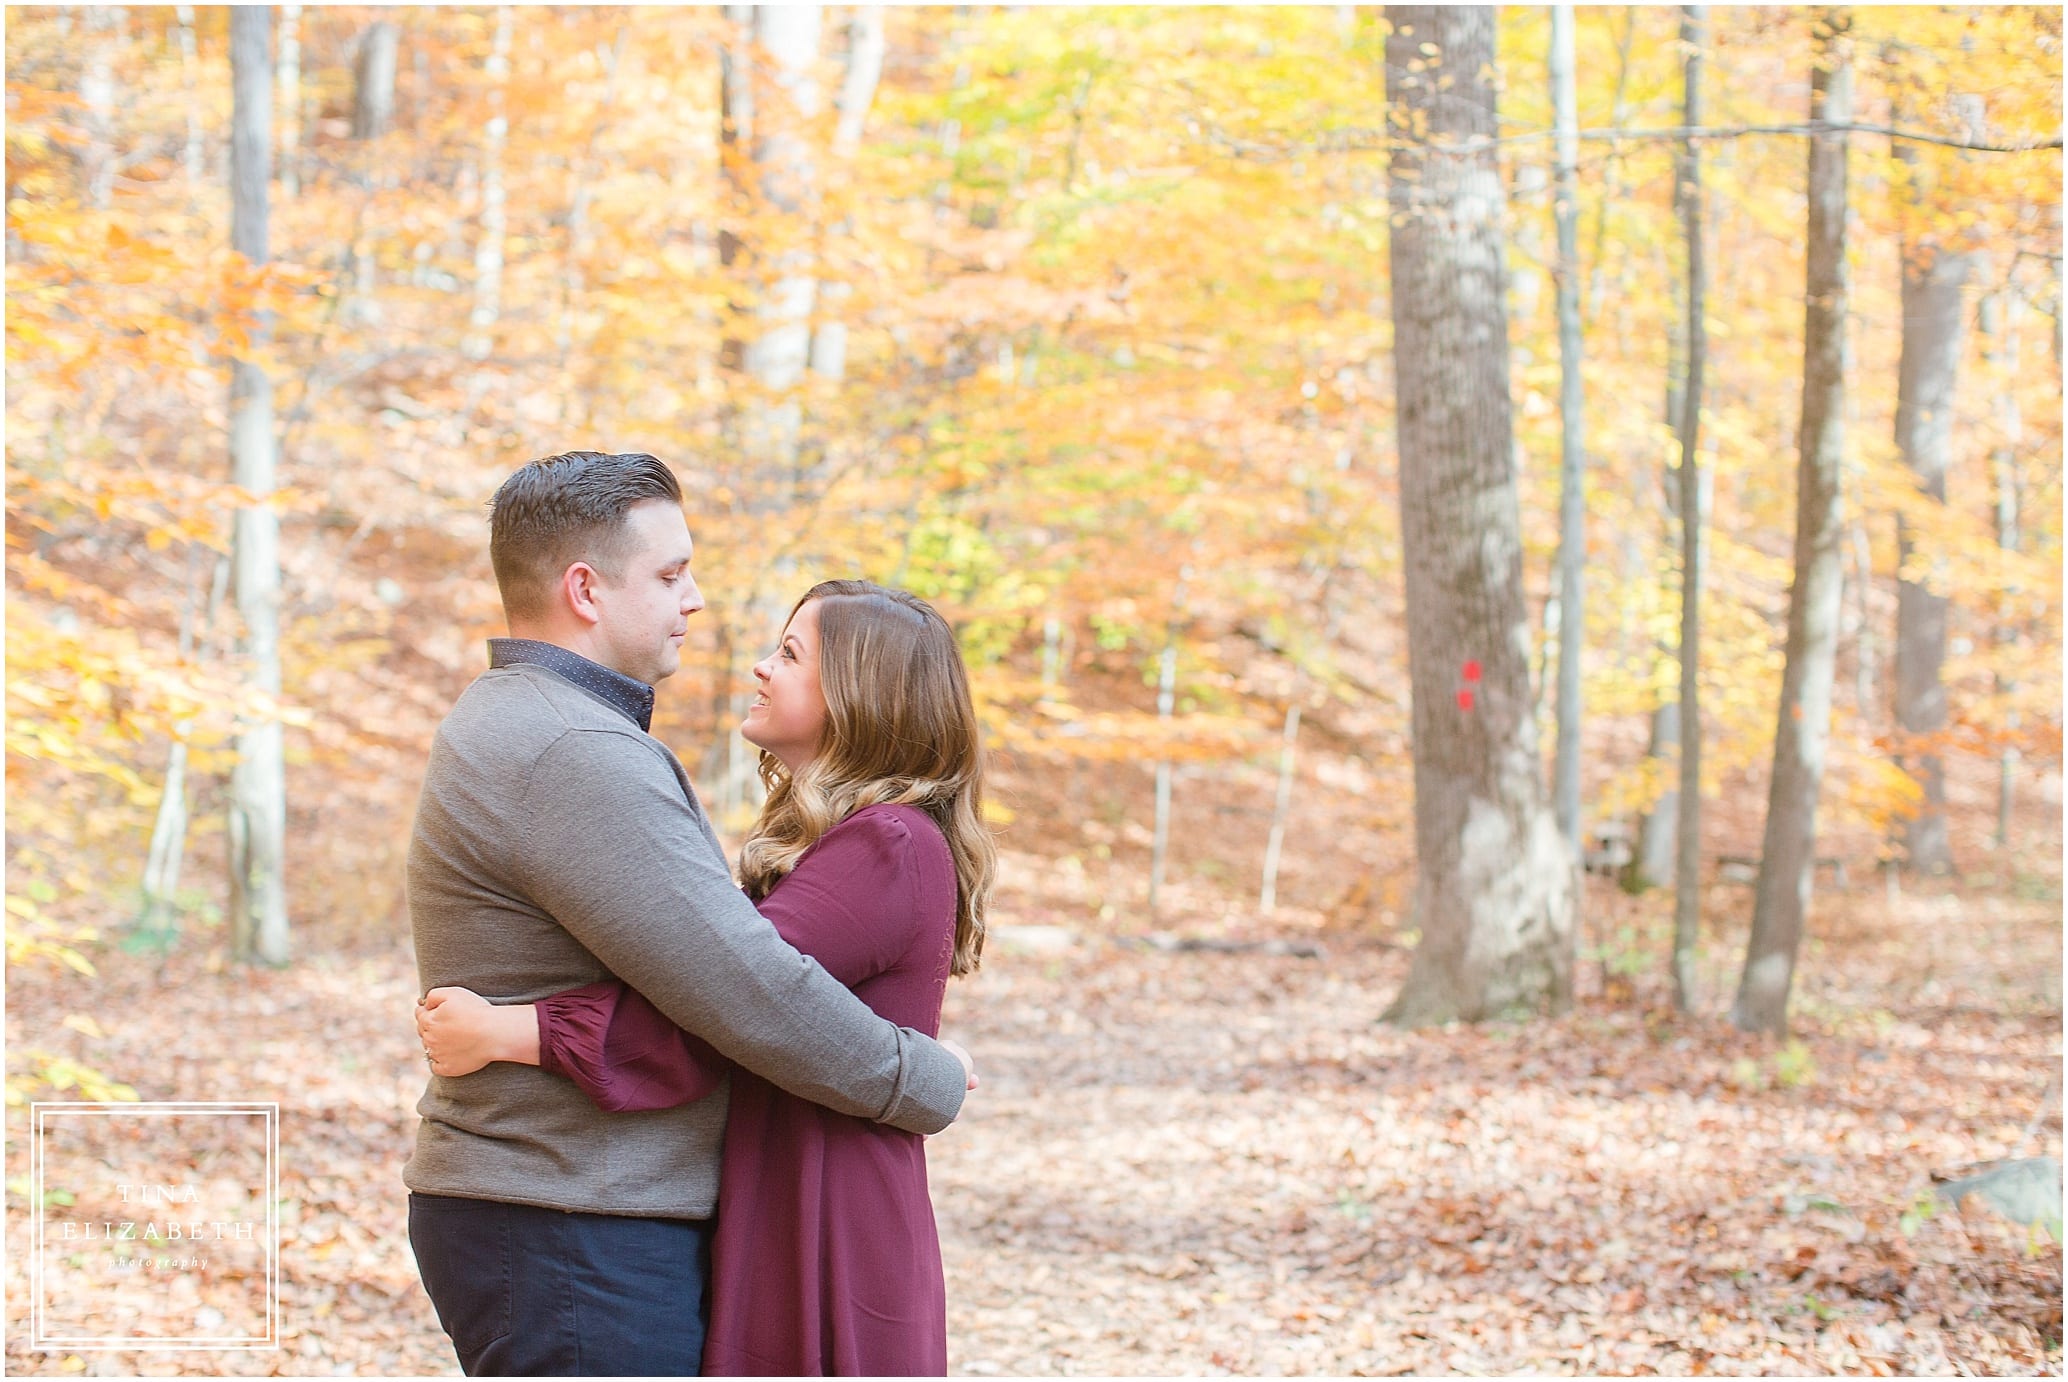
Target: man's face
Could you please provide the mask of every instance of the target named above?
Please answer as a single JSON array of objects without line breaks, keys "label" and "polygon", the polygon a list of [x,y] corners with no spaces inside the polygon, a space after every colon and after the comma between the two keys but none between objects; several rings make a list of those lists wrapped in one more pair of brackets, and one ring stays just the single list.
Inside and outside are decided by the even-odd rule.
[{"label": "man's face", "polygon": [[626,517],[628,555],[622,562],[618,581],[599,576],[594,595],[602,616],[598,626],[606,666],[653,686],[678,670],[689,616],[705,606],[690,569],[693,546],[681,508],[663,499],[634,505]]}]

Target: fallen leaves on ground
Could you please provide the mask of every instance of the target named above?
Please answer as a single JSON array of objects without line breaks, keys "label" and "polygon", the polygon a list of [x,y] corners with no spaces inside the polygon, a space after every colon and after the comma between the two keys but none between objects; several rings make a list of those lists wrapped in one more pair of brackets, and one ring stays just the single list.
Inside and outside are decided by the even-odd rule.
[{"label": "fallen leaves on ground", "polygon": [[[1714,1018],[1672,1018],[1656,982],[1583,963],[1580,1002],[1564,1018],[1402,1033],[1375,1021],[1406,971],[1405,951],[1366,938],[1327,936],[1325,956],[1147,950],[1078,931],[1074,945],[1020,948],[1004,920],[982,975],[952,987],[947,1029],[977,1050],[984,1082],[960,1124],[930,1143],[934,1196],[949,1271],[951,1368],[963,1374],[1435,1373],[2010,1373],[2060,1369],[2060,1248],[1984,1214],[1922,1210],[1932,1170],[2059,1150],[2059,909],[1973,907],[1957,931],[1924,898],[1893,912],[1858,897],[1827,928],[1800,982],[1794,1047],[1746,1038]],[[452,1354],[414,1275],[399,1169],[410,1147],[422,1068],[407,1023],[415,976],[404,939],[270,973],[224,966],[198,944],[163,961],[110,954],[94,996],[101,1037],[65,1028],[62,986],[15,982],[7,1027],[133,1081],[143,1097],[281,1102],[282,1346],[276,1353],[27,1353],[27,1216],[20,1192],[9,1195],[9,1370],[35,1374],[454,1374]],[[28,1171],[23,1110],[10,1110],[9,1178]]]},{"label": "fallen leaves on ground", "polygon": [[[1800,987],[1796,1046],[1750,1039],[1719,1020],[1672,1018],[1659,985],[1583,965],[1583,1001],[1564,1019],[1401,1033],[1375,1020],[1407,971],[1405,951],[1339,938],[1321,961],[1268,954],[1144,953],[1094,941],[1070,951],[1015,952],[1008,932],[981,978],[952,988],[948,1027],[978,1051],[984,1084],[962,1122],[932,1143],[933,1189],[949,1267],[951,1367],[974,1374],[1918,1373],[2058,1371],[2061,1328],[2060,1247],[1990,1218],[1917,1211],[1934,1168],[2059,1148],[2060,1023],[2057,913],[1976,906],[1960,931],[1944,928],[1933,899],[1886,911],[1861,897],[1845,900]],[[1630,904],[1603,889],[1589,898],[1600,911]]]}]

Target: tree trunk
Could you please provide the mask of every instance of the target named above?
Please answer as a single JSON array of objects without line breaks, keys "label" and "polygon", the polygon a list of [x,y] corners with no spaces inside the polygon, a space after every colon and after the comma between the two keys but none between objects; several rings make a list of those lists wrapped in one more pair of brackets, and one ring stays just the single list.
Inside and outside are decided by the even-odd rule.
[{"label": "tree trunk", "polygon": [[859,6],[853,11],[848,30],[848,58],[838,105],[839,114],[832,145],[835,155],[850,157],[858,151],[868,112],[879,82],[887,48],[882,9],[871,6]]},{"label": "tree trunk", "polygon": [[[355,66],[355,85],[350,130],[354,140],[374,140],[387,132],[393,121],[399,37],[398,27],[390,21],[378,20],[369,25],[363,34]],[[507,54],[506,13],[498,11],[498,51]]]},{"label": "tree trunk", "polygon": [[[583,155],[575,162],[568,225],[568,248],[563,287],[563,301],[556,331],[556,345],[563,371],[567,368],[573,340],[573,320],[585,291],[586,261],[594,246],[589,214],[596,150],[615,107],[619,77],[630,25],[619,25],[610,48],[599,51],[604,66],[605,88],[597,116],[589,131]],[[563,422],[577,402],[578,391],[570,380],[561,404]]]},{"label": "tree trunk", "polygon": [[1560,353],[1562,430],[1559,659],[1555,796],[1557,822],[1575,859],[1579,858],[1580,824],[1581,657],[1584,644],[1583,566],[1585,555],[1583,475],[1585,466],[1581,328],[1580,323],[1576,170],[1578,150],[1574,57],[1574,13],[1571,5],[1555,5],[1552,10],[1550,70],[1557,135],[1554,214],[1557,242],[1556,294]]},{"label": "tree trunk", "polygon": [[1851,587],[1853,613],[1849,630],[1854,636],[1855,658],[1854,689],[1855,703],[1864,718],[1877,703],[1877,667],[1880,654],[1871,615],[1871,584],[1873,577],[1871,538],[1864,518],[1856,516],[1848,525],[1847,540],[1853,574]]},{"label": "tree trunk", "polygon": [[85,12],[86,43],[80,79],[80,96],[87,139],[82,154],[82,173],[89,203],[97,209],[109,206],[118,159],[112,128],[117,93],[114,75],[114,61],[121,41],[124,12],[119,6],[87,6]]},{"label": "tree trunk", "polygon": [[1053,699],[1054,689],[1061,681],[1064,665],[1061,621],[1051,612],[1045,616],[1043,624],[1043,643],[1040,676],[1040,700],[1046,702]]},{"label": "tree trunk", "polygon": [[[1702,533],[1704,510],[1700,452],[1700,423],[1705,389],[1707,280],[1700,153],[1694,140],[1685,140],[1679,149],[1676,195],[1686,253],[1685,376],[1680,394],[1678,495],[1682,527],[1681,558],[1682,572],[1679,641],[1679,748],[1675,864],[1675,922],[1672,969],[1676,1009],[1684,1013],[1694,1010],[1696,961],[1700,915],[1701,766],[1700,631],[1703,568]],[[1706,35],[1706,9],[1699,6],[1683,7],[1680,34],[1684,50],[1684,126],[1692,128],[1700,125],[1702,56]]]},{"label": "tree trunk", "polygon": [[[867,115],[879,81],[886,50],[883,13],[878,7],[857,7],[848,26],[848,61],[838,101],[839,115],[832,146],[835,156],[849,158],[858,150]],[[850,283],[828,279],[820,285],[818,320],[810,344],[810,368],[815,375],[834,380],[843,379],[847,344],[847,327],[839,313],[852,292]],[[829,236],[844,237],[851,233],[851,224],[844,220],[828,230]]]},{"label": "tree trunk", "polygon": [[[176,725],[169,750],[166,779],[149,846],[142,884],[142,905],[135,930],[143,936],[168,939],[176,929],[176,895],[182,869],[189,819],[186,785],[188,746],[184,737],[192,725],[190,720]],[[178,634],[178,654],[183,665],[191,664],[195,647],[195,615],[201,596],[193,586],[198,550],[190,544],[187,555],[188,575]],[[204,631],[213,630],[227,583],[229,564],[218,556],[206,607]]]},{"label": "tree trunk", "polygon": [[[1682,793],[1676,786],[1661,791],[1639,825],[1639,850],[1632,867],[1635,879],[1647,887],[1664,886],[1676,879]],[[1667,278],[1668,313],[1681,324],[1666,339],[1664,422],[1679,443],[1685,421],[1690,337],[1688,329],[1689,283],[1681,277]],[[1663,546],[1674,557],[1684,558],[1688,520],[1680,489],[1682,473],[1678,462],[1670,459],[1659,471]],[[1661,695],[1653,711],[1647,757],[1667,758],[1669,743],[1677,766],[1681,743],[1678,689],[1672,697]],[[1619,49],[1616,124],[1619,129],[1628,115],[1625,97],[1637,11],[1626,8]],[[1691,172],[1698,178],[1699,170],[1687,163],[1691,151],[1684,146],[1675,150],[1673,207],[1685,233],[1686,198]],[[1630,274],[1631,256],[1625,253],[1617,298],[1618,343],[1627,345],[1627,299],[1634,290]],[[1608,206],[1620,195],[1620,153],[1613,155],[1609,168]],[[1684,602],[1687,567],[1683,559],[1680,596]],[[1597,225],[1596,253],[1603,251],[1602,235]],[[1677,643],[1673,651],[1677,662],[1682,660]],[[1662,639],[1657,648],[1662,656],[1667,650]],[[1677,784],[1681,775],[1676,765],[1674,780]],[[1689,262],[1689,274],[1698,266]]]},{"label": "tree trunk", "polygon": [[188,823],[186,776],[188,746],[184,740],[175,739],[169,748],[167,769],[159,807],[155,819],[142,884],[142,904],[135,929],[142,936],[165,937],[173,933],[177,891],[182,867]]},{"label": "tree trunk", "polygon": [[[1152,917],[1157,914],[1166,868],[1171,797],[1172,763],[1165,756],[1154,763],[1154,795],[1150,876],[1148,885],[1147,910]],[[1160,659],[1157,701],[1158,720],[1167,724],[1173,712],[1177,646],[1177,629],[1174,615]]]},{"label": "tree trunk", "polygon": [[[1622,145],[1617,141],[1612,144],[1607,166],[1606,183],[1594,231],[1585,317],[1591,323],[1598,320],[1604,293],[1608,220],[1613,209],[1624,203],[1626,196]],[[1619,131],[1625,127],[1629,117],[1628,87],[1637,10],[1636,6],[1623,6],[1622,26],[1617,43],[1617,65],[1611,119],[1612,129]]]},{"label": "tree trunk", "polygon": [[182,158],[182,173],[191,188],[197,186],[204,178],[204,148],[198,84],[198,48],[195,33],[195,14],[192,6],[182,5],[175,8],[183,81],[186,88],[186,127]]},{"label": "tree trunk", "polygon": [[[394,23],[383,20],[372,22],[361,35],[354,65],[354,101],[349,129],[353,139],[363,142],[377,139],[387,132],[393,123],[399,30]],[[381,315],[375,299],[380,224],[365,217],[363,211],[351,240],[353,268],[342,310],[344,319],[364,324],[377,324]],[[361,189],[370,192],[379,181],[377,155],[365,150],[358,156],[356,178]],[[499,89],[491,98],[500,101]]]},{"label": "tree trunk", "polygon": [[[2008,288],[1986,297],[1982,304],[1982,325],[1988,358],[1996,375],[1998,392],[1995,402],[1998,442],[1992,456],[1992,474],[1995,493],[1995,525],[1999,546],[2008,551],[2019,550],[2021,498],[2017,460],[2022,437],[2022,420],[2016,390],[2019,357],[2017,335],[2020,301],[2016,293]],[[2000,753],[1996,828],[1992,842],[1997,850],[2008,848],[2019,754],[2015,746],[2006,746]],[[2016,642],[2017,630],[2010,620],[1999,617],[1993,635],[2000,648]],[[1998,696],[2008,697],[2015,684],[1998,672],[1994,685]],[[2006,714],[2005,729],[2017,729],[2016,711]]]},{"label": "tree trunk", "polygon": [[[1941,505],[1945,503],[1957,365],[1963,342],[1963,291],[1971,266],[1967,255],[1948,253],[1925,237],[1905,237],[1901,287],[1902,325],[1895,441],[1921,492]],[[1899,568],[1896,643],[1896,722],[1902,735],[1932,736],[1944,731],[1948,716],[1947,692],[1941,677],[1947,642],[1948,597],[1928,581],[1911,578],[1916,562],[1911,527],[1898,516]],[[1923,805],[1903,829],[1906,868],[1918,874],[1943,874],[1951,869],[1942,759],[1935,746],[1915,753],[1906,746],[1900,761],[1923,790]],[[1899,149],[1898,158],[1915,165],[1915,157]]]},{"label": "tree trunk", "polygon": [[1390,293],[1395,326],[1401,511],[1413,717],[1417,876],[1415,907],[1422,933],[1406,983],[1385,1018],[1403,1026],[1476,1019],[1524,1009],[1564,1009],[1570,998],[1577,870],[1545,799],[1531,704],[1529,616],[1523,594],[1507,336],[1502,183],[1495,155],[1495,10],[1483,7],[1390,6],[1385,70],[1390,119],[1402,136],[1390,163]]},{"label": "tree trunk", "polygon": [[1277,787],[1271,824],[1267,838],[1258,915],[1268,918],[1275,910],[1278,876],[1284,835],[1292,799],[1296,747],[1302,707],[1296,702],[1288,707],[1283,732]]},{"label": "tree trunk", "polygon": [[[736,195],[797,218],[804,216],[815,193],[816,170],[805,128],[820,108],[813,68],[817,62],[821,6],[728,6],[736,38],[726,48],[721,67],[724,116],[720,129],[726,173]],[[724,364],[744,370],[758,387],[738,418],[741,444],[763,480],[786,484],[794,465],[801,414],[793,393],[810,359],[812,314],[816,285],[810,271],[812,256],[799,228],[785,244],[749,246],[730,228],[720,234],[721,263],[734,270],[743,294],[723,351]]]},{"label": "tree trunk", "polygon": [[[285,791],[282,725],[274,706],[280,694],[278,520],[264,500],[276,486],[272,383],[260,363],[241,359],[233,362],[231,443],[234,482],[261,501],[236,513],[234,527],[235,596],[245,630],[245,657],[253,687],[269,702],[262,721],[244,726],[237,737],[237,760],[232,776],[230,814],[233,949],[240,956],[279,966],[289,958],[289,931],[284,880]],[[231,10],[233,249],[253,266],[267,262],[273,71],[270,49],[272,10],[254,5]],[[270,336],[270,323],[262,318],[253,333],[253,345],[262,351]]]},{"label": "tree trunk", "polygon": [[[753,6],[731,5],[724,7],[728,38],[720,47],[721,169],[730,197],[736,203],[753,197],[751,161],[755,124],[753,36]],[[718,243],[721,266],[730,269],[740,268],[745,246],[742,237],[729,225],[720,228]],[[729,334],[722,351],[726,366],[737,369],[745,345]]]},{"label": "tree trunk", "polygon": [[499,317],[504,261],[506,221],[504,158],[508,127],[505,105],[512,23],[511,6],[497,6],[493,45],[486,66],[489,88],[490,117],[484,129],[482,168],[482,213],[475,254],[474,301],[462,346],[465,357],[476,361],[485,360],[493,348],[493,332]]},{"label": "tree trunk", "polygon": [[[1849,270],[1846,261],[1847,137],[1842,131],[1810,139],[1803,403],[1800,428],[1796,534],[1784,673],[1752,931],[1731,1020],[1741,1029],[1784,1034],[1792,977],[1812,887],[1817,806],[1829,734],[1838,617],[1842,592],[1842,514],[1841,489]],[[1849,13],[1838,8],[1821,13],[1817,25],[1819,51],[1811,79],[1811,120],[1842,124],[1852,119]]]},{"label": "tree trunk", "polygon": [[[755,8],[750,5],[727,5],[724,10],[727,38],[720,48],[720,163],[729,200],[736,212],[744,211],[759,195],[753,155],[757,125],[757,75],[760,65],[755,49]],[[722,224],[717,237],[720,263],[732,279],[733,293],[727,308],[719,362],[724,369],[738,371],[744,368],[746,344],[740,333],[752,295],[747,279],[753,260],[745,240],[733,223]],[[736,733],[728,733],[721,741],[725,746],[716,796],[720,821],[736,816],[757,783],[752,768]],[[738,444],[751,406],[729,393],[724,423],[732,440]],[[737,726],[749,697],[729,675],[723,682],[726,705],[723,716]],[[736,642],[750,648],[758,646],[759,633],[745,628],[736,631],[729,622],[720,634],[728,667]],[[742,607],[749,622],[758,619],[770,606],[768,593],[750,588]],[[754,511],[759,499],[752,493],[733,505],[735,514]]]},{"label": "tree trunk", "polygon": [[[749,473],[744,511],[748,522],[762,525],[794,503],[803,430],[803,411],[799,388],[810,358],[816,286],[809,232],[817,201],[818,168],[808,130],[822,107],[817,75],[822,7],[814,5],[727,6],[733,37],[722,52],[722,158],[736,198],[778,214],[784,229],[752,247],[730,228],[720,234],[721,263],[730,268],[737,293],[720,362],[747,375],[744,387],[736,390],[728,421]],[[751,644],[772,636],[788,608],[787,589],[795,576],[795,558],[784,556],[759,573],[747,603]],[[720,799],[746,803],[759,788],[745,754],[730,767]]]},{"label": "tree trunk", "polygon": [[[1637,881],[1644,887],[1659,887],[1673,882],[1677,859],[1677,840],[1679,787],[1670,785],[1663,789],[1642,821],[1632,866]],[[1678,702],[1665,700],[1653,711],[1647,748],[1647,758],[1658,759],[1676,758],[1680,741]]]},{"label": "tree trunk", "polygon": [[280,6],[281,18],[277,60],[279,115],[279,184],[283,200],[293,200],[300,192],[301,83],[299,25],[302,7],[298,5]]},{"label": "tree trunk", "polygon": [[[822,7],[814,5],[770,5],[755,9],[757,45],[773,69],[757,94],[753,157],[760,196],[770,208],[799,219],[807,215],[816,190],[817,169],[806,128],[821,108],[814,68],[818,58]],[[808,365],[816,284],[811,272],[813,256],[799,225],[791,243],[759,256],[767,269],[755,311],[757,333],[744,345],[743,366],[765,393],[746,432],[750,451],[764,465],[794,471],[802,410],[792,393]]]}]

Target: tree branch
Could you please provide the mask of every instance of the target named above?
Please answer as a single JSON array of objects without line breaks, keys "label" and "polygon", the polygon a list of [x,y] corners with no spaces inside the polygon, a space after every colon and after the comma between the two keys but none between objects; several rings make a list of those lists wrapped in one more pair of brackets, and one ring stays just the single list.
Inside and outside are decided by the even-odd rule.
[{"label": "tree branch", "polygon": [[[1970,151],[1997,153],[2018,153],[2063,148],[2063,138],[2059,133],[2046,139],[2014,144],[1995,144],[1875,124],[1853,122],[1835,123],[1812,121],[1802,123],[1729,127],[1686,127],[1651,130],[1581,131],[1579,137],[1584,140],[1647,138],[1678,140],[1728,139],[1757,135],[1815,136],[1822,134],[1867,134]],[[1552,130],[1503,138],[1500,143],[1516,143],[1552,137]]]},{"label": "tree branch", "polygon": [[[2062,149],[2062,135],[2011,144],[1995,144],[1878,124],[1808,121],[1799,123],[1718,127],[1708,126],[1643,129],[1613,128],[1578,131],[1578,138],[1584,141],[1650,141],[1717,140],[1766,135],[1810,137],[1829,134],[1866,134],[1975,152],[2009,154]],[[1376,131],[1357,129],[1330,132],[1306,145],[1272,145],[1240,140],[1213,128],[1211,137],[1240,158],[1269,160],[1339,152],[1390,151],[1401,143]],[[1530,143],[1555,137],[1549,129],[1452,144],[1422,144],[1425,151],[1466,157],[1499,146]]]}]

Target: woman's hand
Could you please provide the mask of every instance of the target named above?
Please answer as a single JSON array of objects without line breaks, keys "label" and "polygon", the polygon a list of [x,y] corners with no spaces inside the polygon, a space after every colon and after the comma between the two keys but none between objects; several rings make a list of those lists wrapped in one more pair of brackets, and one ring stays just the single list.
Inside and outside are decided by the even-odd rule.
[{"label": "woman's hand", "polygon": [[955,1041],[942,1038],[937,1042],[958,1059],[964,1067],[967,1080],[966,1089],[973,1090],[978,1087],[979,1079],[975,1070],[973,1057],[968,1050]]},{"label": "woman's hand", "polygon": [[466,1076],[497,1060],[537,1065],[539,1060],[537,1017],[534,1005],[497,1005],[464,987],[438,987],[417,1001],[416,1027],[432,1073],[442,1076]]}]

